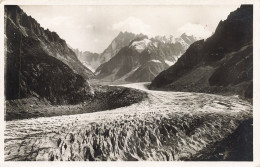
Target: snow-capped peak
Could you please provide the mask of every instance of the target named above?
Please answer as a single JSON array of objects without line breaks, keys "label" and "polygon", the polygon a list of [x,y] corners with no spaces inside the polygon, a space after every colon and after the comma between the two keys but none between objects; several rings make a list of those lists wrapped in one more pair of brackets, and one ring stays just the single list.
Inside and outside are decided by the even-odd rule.
[{"label": "snow-capped peak", "polygon": [[138,41],[134,41],[131,45],[131,47],[133,47],[140,53],[148,47],[151,42],[151,40],[146,38],[145,39]]},{"label": "snow-capped peak", "polygon": [[155,36],[154,38],[164,43],[174,43],[175,41],[172,35],[168,36],[170,37],[162,36]]}]

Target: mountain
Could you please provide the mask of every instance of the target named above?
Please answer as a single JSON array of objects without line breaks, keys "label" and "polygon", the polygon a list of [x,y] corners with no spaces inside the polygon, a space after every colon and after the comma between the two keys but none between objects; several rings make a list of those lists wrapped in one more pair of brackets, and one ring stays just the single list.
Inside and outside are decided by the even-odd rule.
[{"label": "mountain", "polygon": [[[58,59],[67,65],[75,72],[87,78],[93,76],[93,73],[83,65],[82,64],[78,59],[73,51],[68,46],[64,40],[60,38],[56,32],[52,32],[41,27],[39,23],[34,19],[30,16],[29,16],[25,13],[19,7],[7,6],[7,17],[9,22],[5,25],[10,26],[7,24],[12,24],[13,28],[17,28],[20,33],[22,36],[31,38],[34,40],[38,41],[39,44],[43,52],[47,53],[49,55]],[[15,34],[18,35],[20,34]]]},{"label": "mountain", "polygon": [[140,36],[144,36],[141,34],[135,34],[127,32],[120,32],[112,41],[108,47],[101,53],[100,54],[87,51],[83,52],[78,50],[79,49],[73,49],[81,63],[92,71],[95,72],[97,68],[98,68],[104,63],[105,63],[117,54],[119,50],[126,46],[134,39]]},{"label": "mountain", "polygon": [[193,36],[194,35],[189,36],[185,33],[183,33],[179,38],[175,38],[175,40],[172,35],[167,38],[166,36],[155,36],[155,39],[159,40],[164,43],[174,43],[178,42],[179,43],[183,46],[185,50],[188,49],[189,46],[197,40],[197,38]]},{"label": "mountain", "polygon": [[83,52],[78,50],[79,49],[73,49],[73,50],[77,56],[77,57],[84,66],[85,66],[93,72],[95,72],[95,70],[100,64],[99,55],[98,53],[94,53],[87,51]]},{"label": "mountain", "polygon": [[[142,36],[138,37],[131,41],[129,45],[124,47],[112,58],[107,62],[103,64],[97,69],[95,73],[97,78],[107,81],[114,81],[116,80],[132,82],[140,82],[151,81],[158,74],[162,71],[166,69],[171,65],[173,65],[184,52],[189,44],[196,40],[190,36],[184,34],[179,38],[174,39],[171,37],[169,38],[158,36],[149,39],[147,36]],[[189,43],[184,42],[188,41]]]},{"label": "mountain", "polygon": [[99,57],[100,63],[100,65],[106,62],[116,55],[119,51],[120,50],[124,47],[128,45],[133,39],[144,36],[143,34],[136,34],[129,32],[120,32],[117,36],[105,50],[101,53]]},{"label": "mountain", "polygon": [[92,72],[80,63],[75,54],[67,45],[65,41],[59,37],[56,33],[48,30],[44,30],[36,20],[29,16],[18,6],[5,6],[5,54],[5,94],[6,100],[12,100],[33,97],[38,97],[46,99],[54,104],[74,104],[84,100],[91,95],[91,89],[86,79],[93,76]]},{"label": "mountain", "polygon": [[160,89],[182,91],[211,92],[221,92],[226,93],[239,94],[252,99],[253,93],[253,17],[253,5],[240,5],[242,6],[235,11],[230,13],[225,21],[220,21],[214,34],[206,40],[201,40],[193,43],[178,61],[178,62],[166,70],[160,73],[152,82],[150,86],[151,89]]}]

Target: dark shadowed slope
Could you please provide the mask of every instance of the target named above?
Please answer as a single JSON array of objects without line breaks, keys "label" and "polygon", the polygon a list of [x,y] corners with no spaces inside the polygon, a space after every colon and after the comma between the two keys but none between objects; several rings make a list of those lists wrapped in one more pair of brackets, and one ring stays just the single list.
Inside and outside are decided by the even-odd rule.
[{"label": "dark shadowed slope", "polygon": [[[31,118],[46,117],[60,116],[67,115],[75,115],[79,114],[96,112],[115,109],[116,108],[125,107],[133,104],[138,103],[146,99],[147,99],[147,93],[143,91],[138,90],[129,88],[114,86],[108,86],[92,85],[94,92],[91,96],[91,98],[80,99],[83,103],[76,104],[54,105],[49,104],[48,101],[39,101],[35,97],[16,100],[10,100],[6,101],[6,105],[5,118],[6,121],[19,120]],[[81,94],[76,95],[74,91],[73,93],[74,97],[82,98]]]},{"label": "dark shadowed slope", "polygon": [[208,146],[207,148],[202,150],[191,158],[188,160],[211,161],[215,161],[219,160],[228,161],[253,161],[253,119],[251,118],[249,119],[244,121],[238,126],[234,132],[224,139],[213,144]]},{"label": "dark shadowed slope", "polygon": [[74,104],[82,101],[91,95],[90,87],[86,79],[94,74],[81,64],[76,57],[75,53],[67,47],[66,42],[60,38],[55,32],[51,32],[48,30],[44,30],[32,17],[28,16],[17,6],[5,6],[5,33],[6,37],[5,72],[5,92],[6,100],[10,100],[33,97],[38,97],[46,99],[54,104]]},{"label": "dark shadowed slope", "polygon": [[249,98],[252,98],[253,79],[253,46],[252,42],[253,38],[253,5],[243,5],[235,11],[231,13],[225,21],[220,21],[220,22],[214,34],[206,40],[201,40],[193,43],[185,53],[178,61],[178,62],[158,75],[153,81],[150,86],[151,89],[161,89],[183,91],[215,92],[229,92],[242,95]]}]

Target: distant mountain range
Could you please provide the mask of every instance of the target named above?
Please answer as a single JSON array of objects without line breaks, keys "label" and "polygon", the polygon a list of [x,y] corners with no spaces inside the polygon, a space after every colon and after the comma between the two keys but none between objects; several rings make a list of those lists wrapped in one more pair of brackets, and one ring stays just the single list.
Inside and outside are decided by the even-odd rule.
[{"label": "distant mountain range", "polygon": [[57,33],[42,28],[38,22],[30,16],[23,12],[21,8],[17,6],[5,6],[5,53],[6,51],[5,57],[6,61],[5,68],[5,90],[6,100],[11,100],[31,97],[34,96],[47,99],[49,101],[54,104],[75,104],[85,99],[91,95],[91,89],[86,79],[94,76],[94,74],[79,61],[75,53],[67,46],[66,42],[57,35]]},{"label": "distant mountain range", "polygon": [[6,76],[5,80],[6,98],[8,100],[27,98],[34,96],[46,99],[54,104],[70,104],[79,102],[91,95],[91,88],[88,83],[87,79],[95,77],[93,72],[96,71],[96,78],[104,80],[113,81],[118,80],[132,82],[150,81],[158,74],[176,62],[179,57],[183,54],[189,45],[195,41],[195,37],[184,34],[179,38],[173,39],[173,37],[158,36],[149,39],[148,37],[142,34],[135,34],[127,32],[120,32],[106,49],[100,54],[88,52],[81,52],[77,49],[73,49],[62,39],[54,32],[43,29],[36,20],[29,16],[18,6],[5,6],[5,48],[6,66],[5,68]]},{"label": "distant mountain range", "polygon": [[122,48],[126,46],[133,40],[139,37],[144,35],[142,34],[135,34],[128,32],[120,32],[112,41],[108,47],[100,54],[88,52],[89,51],[83,52],[78,51],[80,50],[74,49],[74,51],[78,58],[86,67],[90,68],[94,72],[101,64],[105,63],[117,54]]},{"label": "distant mountain range", "polygon": [[136,82],[143,82],[152,81],[150,89],[158,89],[184,91],[215,92],[230,92],[252,98],[253,78],[253,17],[251,5],[243,5],[238,9],[230,14],[226,20],[220,22],[214,34],[206,40],[202,40],[196,41],[196,37],[183,34],[177,38],[161,36],[150,38],[143,34],[135,34],[127,32],[120,32],[106,49],[100,54],[88,52],[81,52],[76,49],[71,49],[64,40],[59,37],[56,33],[43,29],[36,20],[24,13],[19,6],[5,6],[5,57],[6,61],[5,68],[5,92],[7,100],[17,99],[35,96],[44,98],[55,104],[69,104],[76,103],[90,96],[92,92],[87,80],[93,78],[111,82],[117,81]]},{"label": "distant mountain range", "polygon": [[96,68],[100,65],[99,53],[98,55],[98,53],[94,53],[87,51],[83,52],[78,50],[79,49],[73,49],[73,50],[82,64],[92,71],[94,73]]},{"label": "distant mountain range", "polygon": [[178,61],[178,62],[166,70],[160,73],[152,82],[150,86],[151,89],[158,89],[182,91],[189,91],[210,92],[217,93],[221,92],[226,93],[233,93],[242,95],[251,99],[253,95],[253,5],[242,5],[237,10],[231,13],[225,21],[220,21],[214,34],[206,40],[201,40],[193,43]]},{"label": "distant mountain range", "polygon": [[[106,59],[107,62],[103,63],[96,69],[95,73],[97,79],[101,79],[107,81],[119,81],[138,82],[151,81],[157,75],[162,71],[166,69],[170,66],[174,64],[178,59],[185,51],[189,45],[196,41],[193,36],[187,36],[186,34],[182,34],[179,38],[174,39],[171,35],[168,39],[164,36],[157,36],[153,38],[149,38],[143,34],[135,35],[126,32],[124,33],[120,33],[108,48],[103,52],[102,57],[108,57],[105,55],[110,55],[111,59]],[[133,40],[129,40],[119,47],[118,46],[115,52],[112,46],[113,46],[114,41],[121,41],[120,38],[127,39],[125,38],[131,39],[127,36],[130,36],[134,38]]]}]

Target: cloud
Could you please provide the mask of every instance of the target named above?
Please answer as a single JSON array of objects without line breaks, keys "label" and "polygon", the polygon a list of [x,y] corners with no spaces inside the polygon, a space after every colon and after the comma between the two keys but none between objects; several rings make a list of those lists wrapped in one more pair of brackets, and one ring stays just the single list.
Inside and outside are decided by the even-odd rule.
[{"label": "cloud", "polygon": [[130,16],[132,17],[129,17],[125,20],[112,25],[112,29],[120,31],[126,31],[134,33],[139,33],[150,34],[150,25],[145,24],[143,21],[137,18]]},{"label": "cloud", "polygon": [[44,18],[44,21],[51,23],[51,24],[60,25],[69,23],[71,21],[72,17],[62,16],[58,16],[56,17],[48,18]]},{"label": "cloud", "polygon": [[94,40],[94,43],[98,43],[99,41],[96,37]]},{"label": "cloud", "polygon": [[179,28],[178,27],[177,32],[180,36],[180,34],[185,33],[188,35],[192,35],[199,39],[205,39],[211,36],[212,34],[212,33],[209,29],[207,25],[204,26],[200,24],[187,23],[185,24]]},{"label": "cloud", "polygon": [[95,27],[92,25],[78,25],[74,26],[76,29],[93,29]]},{"label": "cloud", "polygon": [[92,25],[85,25],[84,28],[89,29],[91,29],[95,27]]},{"label": "cloud", "polygon": [[93,8],[91,7],[87,7],[87,12],[92,12],[93,10]]},{"label": "cloud", "polygon": [[72,17],[66,16],[57,16],[55,17],[50,17],[52,18],[45,17],[40,20],[40,23],[42,27],[48,28],[53,31],[57,30],[56,29],[56,28],[65,27],[72,27],[73,23],[72,25],[73,20]]}]

